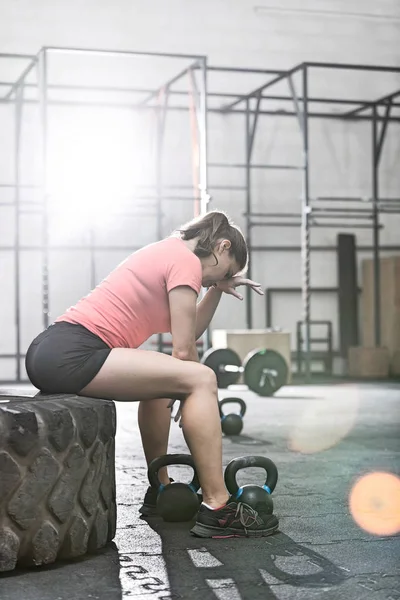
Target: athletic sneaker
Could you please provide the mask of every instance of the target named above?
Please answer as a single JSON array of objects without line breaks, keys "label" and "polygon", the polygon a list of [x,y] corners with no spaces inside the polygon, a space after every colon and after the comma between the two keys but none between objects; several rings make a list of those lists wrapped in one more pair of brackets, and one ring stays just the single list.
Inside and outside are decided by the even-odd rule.
[{"label": "athletic sneaker", "polygon": [[[139,511],[143,516],[153,516],[157,515],[157,511],[156,504],[158,492],[153,487],[149,486],[147,490],[144,498],[143,503]],[[199,506],[202,501],[202,495],[198,493],[199,501]],[[170,480],[172,482],[174,481],[171,477]]]},{"label": "athletic sneaker", "polygon": [[144,516],[152,516],[157,514],[156,503],[158,493],[156,489],[150,486],[147,489],[143,502],[142,506],[139,508],[139,512]]},{"label": "athletic sneaker", "polygon": [[261,537],[270,535],[277,531],[279,526],[279,522],[276,516],[264,513],[260,504],[258,512],[248,505],[237,501],[231,498],[225,506],[217,510],[213,510],[202,504],[198,513],[196,523],[191,530],[192,534],[199,537],[208,538],[251,537]]}]

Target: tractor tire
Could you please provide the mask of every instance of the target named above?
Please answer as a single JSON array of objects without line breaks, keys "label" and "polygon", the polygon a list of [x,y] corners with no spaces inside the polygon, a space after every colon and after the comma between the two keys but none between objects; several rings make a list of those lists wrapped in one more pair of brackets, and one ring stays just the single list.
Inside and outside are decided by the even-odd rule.
[{"label": "tractor tire", "polygon": [[34,397],[12,396],[0,396],[0,572],[11,571],[17,566],[29,566],[49,564],[59,559],[69,559],[97,551],[114,538],[116,527],[115,461],[116,410],[113,401],[67,395],[38,395]]}]

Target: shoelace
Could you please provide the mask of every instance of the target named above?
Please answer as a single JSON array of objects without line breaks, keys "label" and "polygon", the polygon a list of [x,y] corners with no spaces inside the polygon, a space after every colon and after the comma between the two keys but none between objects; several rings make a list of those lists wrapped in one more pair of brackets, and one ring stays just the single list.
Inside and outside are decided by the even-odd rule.
[{"label": "shoelace", "polygon": [[258,520],[258,512],[248,505],[240,502],[239,501],[236,511],[235,517],[239,516],[240,521],[243,526],[245,530],[252,525]]}]

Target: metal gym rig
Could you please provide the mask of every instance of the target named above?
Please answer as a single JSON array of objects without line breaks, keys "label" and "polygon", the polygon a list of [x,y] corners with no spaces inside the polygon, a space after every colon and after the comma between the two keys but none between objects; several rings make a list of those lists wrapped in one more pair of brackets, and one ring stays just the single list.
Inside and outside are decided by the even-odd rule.
[{"label": "metal gym rig", "polygon": [[[53,105],[104,107],[153,111],[157,120],[155,164],[156,180],[151,194],[135,192],[129,199],[153,200],[157,225],[157,237],[162,238],[162,212],[164,200],[187,200],[193,203],[193,214],[197,215],[207,210],[210,200],[209,192],[228,190],[242,191],[245,196],[246,235],[250,252],[301,251],[302,265],[302,297],[305,350],[305,380],[310,381],[310,254],[312,250],[333,251],[332,246],[310,246],[310,231],[312,227],[370,228],[373,236],[372,245],[360,249],[373,251],[374,275],[375,344],[380,344],[380,279],[379,260],[380,250],[400,250],[399,245],[381,246],[379,237],[381,213],[400,214],[400,198],[381,198],[379,194],[379,166],[388,123],[400,123],[399,103],[395,102],[400,90],[374,100],[316,97],[309,95],[310,78],[318,69],[330,73],[340,71],[400,74],[400,68],[374,65],[306,62],[287,70],[256,69],[210,66],[205,56],[179,54],[136,52],[96,49],[43,47],[36,55],[0,54],[0,61],[18,61],[26,66],[16,80],[0,82],[0,87],[6,90],[0,103],[14,105],[15,119],[14,182],[0,182],[0,188],[14,190],[13,200],[0,203],[14,208],[15,218],[14,244],[0,247],[1,251],[13,252],[15,269],[15,352],[0,354],[0,359],[15,359],[16,366],[15,382],[21,382],[21,361],[24,357],[21,342],[20,279],[20,251],[40,249],[42,256],[42,300],[43,328],[48,327],[50,320],[49,293],[49,255],[51,250],[60,249],[71,250],[79,248],[89,250],[91,257],[91,284],[96,284],[94,251],[111,248],[96,244],[92,234],[87,246],[56,246],[49,243],[48,137],[49,133],[49,107]],[[370,163],[372,184],[369,198],[328,196],[311,199],[310,191],[309,121],[313,119],[337,119],[350,122],[366,121],[371,124],[372,152]],[[53,54],[86,56],[141,57],[185,60],[188,64],[175,76],[156,89],[51,84],[48,74],[48,60]],[[274,164],[253,164],[252,159],[255,135],[260,116],[297,118],[302,144],[302,160],[296,165]],[[302,174],[302,214],[278,212],[252,212],[252,172],[257,169],[296,170]],[[190,111],[193,154],[193,186],[163,185],[162,168],[166,117],[169,111]],[[245,115],[245,160],[244,164],[210,163],[207,157],[207,117],[209,113]],[[21,134],[23,106],[30,103],[39,104],[41,125],[42,171],[41,184],[37,186],[21,183],[20,161],[22,149]],[[247,94],[208,91],[208,76],[210,72],[234,74],[238,80],[249,73],[267,77],[267,82]],[[291,246],[253,245],[252,240],[253,227],[301,227],[301,247]],[[59,99],[50,96],[54,92],[85,91],[102,93],[115,92],[128,95],[139,94],[140,101],[113,102]],[[33,211],[40,215],[42,222],[42,237],[40,246],[22,245],[20,241],[21,215]],[[230,168],[245,171],[245,184],[240,186],[208,184],[208,172],[214,168]],[[20,193],[25,188],[38,188],[41,199],[35,206],[30,201],[28,209]],[[368,202],[366,208],[334,208],[326,203],[345,202]],[[283,80],[288,84],[288,95],[275,95],[265,92]],[[246,304],[246,327],[253,328],[253,315],[250,293],[247,289]],[[173,89],[175,84],[187,75],[189,83],[188,91]],[[347,109],[340,113],[313,107],[343,106]],[[26,98],[26,93],[32,87],[38,92],[36,97]],[[270,101],[280,103],[277,109],[264,108]],[[37,83],[28,82],[29,75],[36,70]],[[176,102],[181,96],[189,100],[185,105]],[[118,246],[122,250],[131,252],[138,248]],[[216,106],[210,104],[223,98],[226,103]],[[203,342],[207,349],[211,343],[207,334]],[[158,341],[159,350],[164,346],[161,335]],[[296,87],[296,76],[300,81],[300,94]],[[355,220],[354,224],[342,221]]]}]

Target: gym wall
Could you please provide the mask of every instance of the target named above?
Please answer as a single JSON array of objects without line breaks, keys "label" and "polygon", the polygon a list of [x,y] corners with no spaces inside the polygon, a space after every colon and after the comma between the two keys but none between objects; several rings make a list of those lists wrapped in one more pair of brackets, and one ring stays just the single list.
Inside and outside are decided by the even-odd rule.
[{"label": "gym wall", "polygon": [[[145,2],[119,0],[112,5],[104,0],[95,3],[24,1],[1,8],[0,33],[8,52],[35,53],[43,46],[50,45],[208,54],[210,64],[259,68],[289,68],[304,60],[386,64],[399,64],[398,26],[395,22],[346,19],[273,12],[259,13],[247,1],[203,1]],[[49,174],[62,210],[51,219],[50,244],[57,246],[81,246],[77,249],[50,251],[50,310],[52,319],[90,290],[93,276],[96,283],[125,257],[131,248],[156,240],[156,217],[110,217],[106,210],[117,208],[119,196],[129,193],[135,186],[154,183],[155,120],[153,114],[124,109],[53,106],[49,110]],[[311,196],[336,195],[371,196],[371,124],[310,119]],[[53,72],[56,82],[84,84],[131,85],[156,87],[183,69],[176,61],[155,61],[93,60],[60,58]],[[275,248],[271,251],[253,253],[252,276],[266,287],[301,286],[300,228],[253,228],[253,245]],[[302,165],[301,139],[297,119],[283,116],[259,116],[252,161],[258,163]],[[14,206],[0,206],[0,270],[3,293],[0,297],[0,354],[15,352],[14,252],[15,234]],[[252,211],[297,213],[300,217],[302,181],[300,171],[252,171]],[[310,96],[328,94],[339,97],[376,98],[399,87],[400,79],[390,74],[372,73],[360,74],[316,72],[310,84]],[[165,185],[192,185],[191,142],[189,113],[170,111],[167,116],[163,168]],[[20,295],[21,301],[22,352],[42,327],[41,282],[41,251],[29,249],[21,251]],[[210,113],[208,119],[208,162],[245,163],[245,115],[225,115]],[[245,185],[244,169],[209,168],[210,208],[223,208],[244,228],[245,192],[213,190],[217,185]],[[311,286],[332,287],[337,284],[336,236],[340,229],[311,229],[311,246],[328,246],[332,249],[311,252]],[[22,135],[21,181],[27,184],[40,182],[40,139],[38,106],[30,103],[24,107]],[[391,123],[388,128],[380,166],[380,196],[400,196],[400,125]],[[14,181],[14,106],[0,103],[0,184]],[[274,300],[272,324],[291,330],[294,350],[296,321],[301,319],[301,296],[281,295]],[[248,92],[267,81],[266,76],[209,73],[209,91]],[[215,328],[245,327],[245,304],[225,297],[213,323]],[[192,203],[187,201],[164,201],[163,234],[192,217]],[[331,319],[334,327],[334,348],[338,349],[337,298],[312,298],[312,319]],[[21,243],[32,248],[41,244],[40,217],[30,213],[21,216]],[[381,245],[399,245],[400,217],[382,215]],[[254,327],[265,326],[265,299],[253,296]],[[352,2],[325,2],[324,10],[358,12],[359,4]],[[0,359],[0,379],[14,379],[16,365],[12,359]],[[372,246],[372,230],[355,229],[358,247]],[[105,247],[92,255],[88,249],[88,224],[93,227],[96,243]],[[12,189],[0,189],[0,201],[14,201]],[[362,3],[365,14],[377,9],[371,0]],[[35,201],[35,193],[24,189],[20,199]],[[384,3],[388,12],[396,10],[396,0]],[[274,87],[274,94],[288,94],[286,86]],[[368,250],[357,252],[358,261],[373,254]],[[187,89],[185,80],[177,84],[176,89]],[[293,250],[277,250],[279,246],[293,246]],[[13,31],[4,24],[16,22]],[[3,80],[15,73],[2,73]],[[91,196],[90,209],[84,202]],[[190,196],[190,189],[178,193]]]}]

